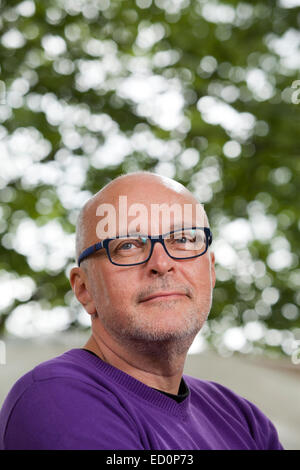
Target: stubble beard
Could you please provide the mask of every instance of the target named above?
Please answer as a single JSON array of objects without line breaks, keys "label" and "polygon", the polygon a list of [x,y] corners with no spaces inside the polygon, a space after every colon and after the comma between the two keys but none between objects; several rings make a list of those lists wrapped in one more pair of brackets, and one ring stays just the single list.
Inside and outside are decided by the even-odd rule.
[{"label": "stubble beard", "polygon": [[[157,320],[157,312],[156,319],[151,315],[151,311],[145,312],[141,315],[138,309],[124,316],[124,310],[118,310],[109,316],[98,314],[101,321],[107,332],[112,336],[121,344],[140,353],[156,356],[169,356],[186,354],[195,337],[202,327],[207,318],[211,304],[211,298],[208,303],[204,301],[204,305],[200,308],[195,306],[183,307],[184,312],[178,313],[178,305],[176,305],[176,301],[168,303],[168,306],[161,305],[161,318]],[[173,318],[168,311],[169,319],[164,318],[164,308],[174,309],[175,313]],[[156,310],[160,305],[155,305]],[[180,314],[180,318],[175,316]]]}]

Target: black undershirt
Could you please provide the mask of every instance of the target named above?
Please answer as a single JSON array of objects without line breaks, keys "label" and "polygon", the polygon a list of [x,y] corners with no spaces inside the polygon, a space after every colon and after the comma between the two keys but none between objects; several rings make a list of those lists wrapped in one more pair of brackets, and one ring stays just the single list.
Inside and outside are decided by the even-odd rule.
[{"label": "black undershirt", "polygon": [[[175,400],[175,401],[179,403],[183,401],[189,394],[189,390],[183,378],[182,377],[180,384],[179,390],[177,395],[166,392],[161,390],[155,389],[156,390]],[[99,358],[100,357],[93,352],[87,349],[83,348],[82,349]]]}]

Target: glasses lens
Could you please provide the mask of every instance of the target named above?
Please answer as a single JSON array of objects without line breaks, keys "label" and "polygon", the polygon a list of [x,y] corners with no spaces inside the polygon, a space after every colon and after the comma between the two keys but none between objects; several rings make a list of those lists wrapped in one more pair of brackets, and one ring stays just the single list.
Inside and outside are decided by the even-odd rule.
[{"label": "glasses lens", "polygon": [[133,264],[140,263],[146,260],[149,255],[151,248],[151,244],[150,240],[146,237],[140,236],[132,237],[121,237],[117,239],[110,241],[108,245],[110,257],[111,257],[112,261],[120,265],[128,265]]},{"label": "glasses lens", "polygon": [[203,229],[184,229],[175,231],[168,235],[165,239],[165,245],[167,250],[170,255],[176,258],[184,258],[193,257],[201,254],[205,252],[206,248],[206,235]]}]

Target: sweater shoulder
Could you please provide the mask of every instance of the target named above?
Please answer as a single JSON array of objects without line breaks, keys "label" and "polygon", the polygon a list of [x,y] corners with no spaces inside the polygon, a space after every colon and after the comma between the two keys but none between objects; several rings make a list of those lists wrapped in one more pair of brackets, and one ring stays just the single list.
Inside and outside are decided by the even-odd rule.
[{"label": "sweater shoulder", "polygon": [[[97,378],[97,382],[98,391],[102,390],[99,381],[100,373],[96,378],[94,370],[81,360],[81,350],[74,349],[41,363],[20,377],[13,385],[5,399],[0,412],[0,448],[7,424],[14,410],[25,397],[30,397],[31,400],[36,399],[36,396],[43,397],[45,401],[47,395],[53,388],[58,394],[61,390],[61,396],[68,383],[75,392],[74,384],[78,384],[77,390],[82,383],[94,386]],[[61,388],[58,384],[61,383]]]},{"label": "sweater shoulder", "polygon": [[38,382],[45,380],[50,380],[56,378],[69,378],[88,381],[88,378],[92,379],[94,369],[90,367],[88,361],[82,361],[82,355],[81,357],[82,350],[73,349],[53,358],[43,362],[33,368],[31,372],[33,381]]},{"label": "sweater shoulder", "polygon": [[200,398],[208,403],[212,403],[216,406],[220,405],[223,409],[227,409],[231,411],[235,411],[239,414],[245,412],[252,407],[256,409],[255,405],[234,391],[223,385],[214,381],[199,379],[188,375],[184,375],[184,378],[189,388],[192,395],[192,398],[196,400]]},{"label": "sweater shoulder", "polygon": [[227,387],[217,382],[199,379],[189,376],[184,375],[184,378],[190,390],[191,396],[191,400],[194,406],[200,406],[204,403],[216,411],[224,414],[240,423],[247,428],[260,449],[283,449],[279,441],[277,431],[274,425],[268,417],[253,403],[246,398],[233,391]]},{"label": "sweater shoulder", "polygon": [[[0,413],[0,449],[103,449],[117,448],[121,445],[130,448],[138,444],[138,438],[132,420],[124,408],[119,404],[118,397],[113,393],[103,375],[94,365],[98,360],[81,350],[72,350],[62,355],[40,364],[19,379],[8,394]],[[126,435],[126,439],[120,439]]]}]

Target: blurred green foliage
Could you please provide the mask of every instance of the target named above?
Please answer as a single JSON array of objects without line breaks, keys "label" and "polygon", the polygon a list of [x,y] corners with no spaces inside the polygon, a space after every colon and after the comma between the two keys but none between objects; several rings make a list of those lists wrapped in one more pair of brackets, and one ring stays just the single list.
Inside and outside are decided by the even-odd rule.
[{"label": "blurred green foliage", "polygon": [[[113,178],[124,172],[143,169],[169,174],[200,196],[203,195],[215,240],[222,240],[223,226],[237,219],[258,225],[261,233],[264,220],[272,220],[275,226],[271,237],[254,236],[246,244],[231,244],[238,257],[234,264],[217,263],[218,278],[207,336],[217,348],[221,345],[218,333],[256,321],[272,330],[294,331],[294,339],[299,339],[300,272],[299,267],[299,139],[300,109],[293,83],[299,76],[300,8],[286,8],[284,2],[262,1],[242,2],[235,0],[224,2],[204,0],[121,0],[56,0],[26,1],[1,0],[0,78],[5,87],[0,106],[0,134],[1,272],[30,277],[36,283],[29,298],[17,296],[0,310],[0,329],[4,331],[7,318],[18,305],[35,301],[50,306],[71,305],[67,271],[73,260],[70,255],[61,268],[35,267],[24,250],[19,250],[14,241],[20,221],[31,219],[41,228],[54,220],[59,222],[67,235],[73,233],[78,210],[85,199]],[[150,142],[133,146],[122,156],[102,158],[101,147],[110,154],[110,138],[113,134],[134,143],[134,137],[148,138]],[[292,351],[291,336],[282,336],[278,343],[253,336],[253,343],[257,349],[273,349],[288,354]],[[26,129],[32,139],[41,143],[37,150],[25,141],[13,140]],[[72,305],[69,327],[79,326],[76,308]],[[166,99],[163,119],[159,102],[151,99],[166,97],[169,89],[173,93]],[[183,159],[182,154],[189,149],[200,157],[189,165],[189,154]],[[68,188],[83,198],[68,202],[66,196]],[[73,181],[67,178],[73,166],[77,166]],[[129,81],[136,76],[143,78],[139,82]],[[286,260],[276,264],[276,255]],[[284,339],[290,340],[289,346],[282,346]],[[237,267],[238,260],[245,261],[244,266]],[[24,148],[15,150],[15,142]]]}]

